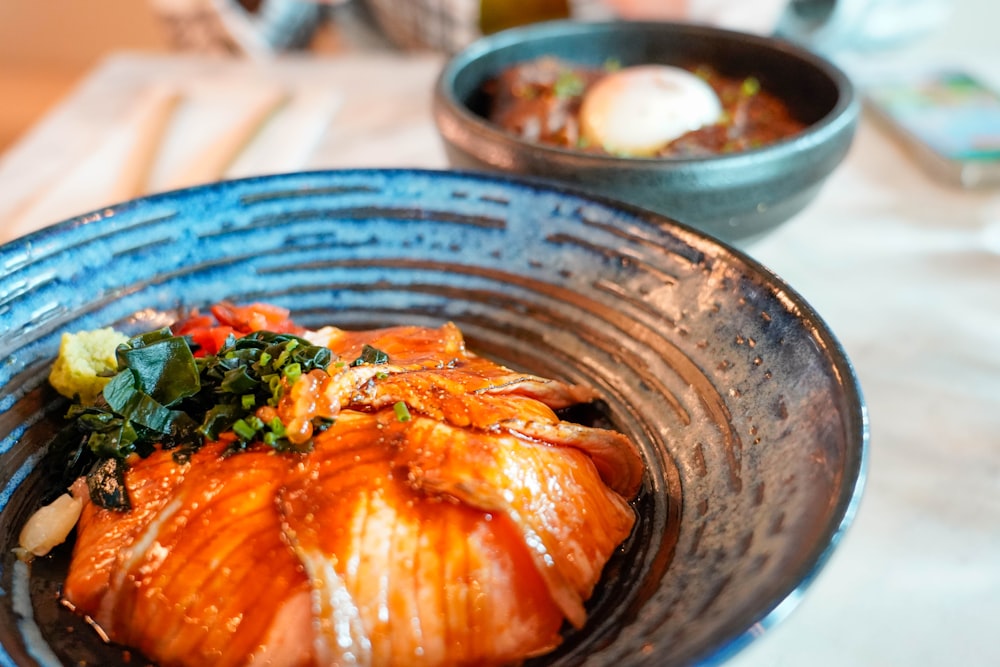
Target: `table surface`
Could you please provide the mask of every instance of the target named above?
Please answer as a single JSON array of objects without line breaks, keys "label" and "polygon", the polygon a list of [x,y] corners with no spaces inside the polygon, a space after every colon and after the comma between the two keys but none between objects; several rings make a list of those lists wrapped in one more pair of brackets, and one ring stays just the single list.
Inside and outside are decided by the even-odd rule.
[{"label": "table surface", "polygon": [[[870,409],[872,444],[866,492],[855,521],[825,569],[790,616],[732,660],[734,667],[791,666],[1000,665],[1000,644],[995,637],[1000,600],[1000,191],[965,191],[936,183],[865,115],[849,155],[810,206],[776,232],[745,249],[798,290],[829,323],[855,365]],[[293,95],[244,148],[222,176],[340,167],[446,167],[446,160],[430,116],[430,88],[442,61],[437,56],[354,55],[257,63],[125,53],[109,58],[0,160],[0,242],[55,221],[108,204],[122,170],[152,84],[165,84],[184,93],[147,182],[153,190],[175,181],[183,163],[212,143],[236,110],[251,108],[262,91],[278,85]],[[971,60],[981,74],[1000,73],[1000,51]]]}]

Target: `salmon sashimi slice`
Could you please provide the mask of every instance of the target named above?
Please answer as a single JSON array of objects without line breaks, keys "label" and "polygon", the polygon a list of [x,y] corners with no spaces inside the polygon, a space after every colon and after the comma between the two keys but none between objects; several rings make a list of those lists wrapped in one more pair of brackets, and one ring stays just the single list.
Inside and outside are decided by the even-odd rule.
[{"label": "salmon sashimi slice", "polygon": [[309,465],[284,487],[281,505],[290,541],[307,566],[314,585],[314,605],[334,606],[328,600],[352,599],[348,618],[325,618],[323,646],[333,665],[346,660],[342,652],[371,656],[372,664],[389,664],[404,657],[403,665],[504,664],[526,655],[546,652],[558,643],[563,618],[580,627],[586,619],[583,602],[590,596],[607,558],[631,531],[635,514],[623,499],[604,485],[591,460],[579,450],[454,427],[422,416],[401,423],[391,409],[372,414],[343,411],[336,427],[318,436]]},{"label": "salmon sashimi slice", "polygon": [[350,331],[329,327],[305,335],[313,342],[328,347],[344,361],[349,363],[361,356],[366,345],[382,351],[391,361],[381,369],[389,373],[421,369],[436,370],[447,370],[450,379],[463,384],[467,391],[489,392],[495,394],[514,394],[534,398],[555,409],[592,401],[599,398],[592,388],[560,382],[525,373],[519,373],[468,351],[460,330],[452,323],[447,323],[438,328],[404,326],[362,331]]},{"label": "salmon sashimi slice", "polygon": [[[62,594],[76,609],[90,616],[113,641],[138,649],[163,665],[241,665],[254,652],[266,651],[265,638],[285,605],[308,604],[308,585],[299,562],[283,539],[274,497],[294,457],[262,449],[224,457],[222,443],[214,443],[197,451],[185,465],[174,463],[171,452],[159,451],[131,466],[125,476],[135,509],[126,512],[104,509],[88,502],[81,517],[73,558]],[[304,629],[309,638],[302,646],[312,650],[308,623]],[[302,660],[282,664],[312,664],[308,654]]]},{"label": "salmon sashimi slice", "polygon": [[[179,462],[168,449],[130,461],[124,479],[134,509],[117,512],[86,502],[63,597],[93,620],[112,641],[135,648],[160,665],[313,665],[502,666],[549,652],[560,643],[564,622],[580,628],[586,623],[586,606],[607,562],[632,530],[636,516],[628,501],[639,491],[644,468],[637,447],[621,433],[562,421],[554,410],[595,397],[587,388],[516,372],[467,351],[459,329],[450,323],[440,328],[400,327],[353,333],[330,328],[304,335],[329,347],[342,362],[330,367],[324,381],[307,385],[334,418],[328,427],[313,434],[309,452],[279,452],[260,442],[235,453],[226,441],[207,443]],[[378,363],[357,362],[368,346],[382,353]]]},{"label": "salmon sashimi slice", "polygon": [[590,388],[517,372],[467,351],[461,331],[451,322],[439,328],[401,327],[354,332],[328,327],[313,335],[313,340],[326,345],[343,359],[357,359],[366,344],[385,352],[390,361],[384,364],[347,367],[334,377],[327,390],[329,400],[345,407],[377,409],[403,401],[410,409],[457,426],[470,426],[480,430],[503,429],[541,440],[562,441],[585,450],[595,459],[607,484],[626,497],[635,496],[641,483],[645,468],[633,442],[619,433],[559,422],[553,410],[595,400],[597,396]]},{"label": "salmon sashimi slice", "polygon": [[412,487],[458,499],[466,505],[506,517],[512,522],[555,603],[572,624],[581,628],[586,618],[583,603],[589,598],[609,555],[631,532],[635,515],[624,500],[604,484],[593,462],[582,452],[570,446],[557,448],[548,443],[535,442],[505,434],[491,434],[456,428],[441,422],[419,418],[406,432],[404,445],[397,460],[404,463]]}]

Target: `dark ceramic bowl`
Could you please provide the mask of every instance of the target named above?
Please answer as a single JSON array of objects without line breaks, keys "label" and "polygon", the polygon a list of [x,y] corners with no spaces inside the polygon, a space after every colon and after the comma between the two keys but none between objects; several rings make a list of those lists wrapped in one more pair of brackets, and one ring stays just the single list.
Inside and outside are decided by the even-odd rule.
[{"label": "dark ceramic bowl", "polygon": [[573,417],[618,428],[637,441],[647,466],[634,533],[612,560],[588,608],[589,622],[554,653],[528,665],[665,666],[722,661],[787,613],[831,554],[860,501],[868,435],[865,409],[851,365],[825,323],[789,286],[749,258],[702,234],[651,213],[551,186],[482,175],[413,171],[349,171],[297,174],[233,181],[137,200],[57,225],[0,248],[0,359],[0,642],[0,665],[118,665],[146,663],[102,642],[91,627],[57,603],[70,545],[25,567],[11,552],[25,518],[64,488],[52,443],[67,406],[45,382],[62,333],[110,325],[133,333],[163,325],[182,307],[204,306],[222,299],[270,301],[290,308],[302,324],[362,327],[404,323],[436,325],[451,319],[465,332],[471,348],[512,366],[595,386],[605,401]]},{"label": "dark ceramic bowl", "polygon": [[[747,242],[768,232],[803,209],[816,195],[825,179],[844,157],[854,136],[859,107],[853,85],[837,67],[804,49],[782,41],[702,26],[644,22],[581,23],[568,21],[540,24],[508,31],[480,39],[447,62],[437,82],[434,95],[434,117],[451,163],[455,168],[489,170],[554,179],[635,204],[690,224],[727,242]],[[751,151],[704,158],[658,159],[619,158],[541,145],[517,138],[485,119],[490,99],[482,91],[482,84],[510,65],[548,55],[598,67],[613,57],[624,66],[637,64],[708,65],[729,77],[756,76],[763,87],[783,100],[808,129],[792,138]]]}]

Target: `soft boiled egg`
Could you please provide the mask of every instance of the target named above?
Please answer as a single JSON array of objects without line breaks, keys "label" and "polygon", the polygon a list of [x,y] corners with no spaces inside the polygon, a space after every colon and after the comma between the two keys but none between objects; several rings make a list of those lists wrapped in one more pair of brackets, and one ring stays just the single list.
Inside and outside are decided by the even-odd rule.
[{"label": "soft boiled egg", "polygon": [[687,132],[718,122],[722,114],[722,106],[712,87],[702,79],[684,69],[663,65],[641,65],[624,68],[605,76],[590,88],[583,99],[580,111],[581,130],[586,140],[613,154],[638,157],[651,156],[664,146]]}]

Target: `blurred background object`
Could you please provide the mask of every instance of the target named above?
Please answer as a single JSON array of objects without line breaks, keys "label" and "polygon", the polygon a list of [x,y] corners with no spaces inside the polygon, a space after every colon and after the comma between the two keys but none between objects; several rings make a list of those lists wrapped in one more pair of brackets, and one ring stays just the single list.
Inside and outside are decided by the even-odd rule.
[{"label": "blurred background object", "polygon": [[571,17],[586,20],[612,17],[616,10],[607,0],[410,0],[406,2],[395,0],[365,0],[365,6],[375,24],[396,45],[405,49],[430,49],[454,53],[481,36],[509,28],[530,23]]},{"label": "blurred background object", "polygon": [[952,0],[522,0],[413,0],[404,3],[397,0],[366,0],[375,22],[395,44],[408,49],[431,48],[453,53],[482,35],[523,24],[567,17],[585,20],[615,18],[696,23],[765,35],[778,34],[826,53],[850,49],[880,48],[920,36],[945,24],[951,11]]},{"label": "blurred background object", "polygon": [[405,49],[439,49],[447,51],[455,51],[480,36],[478,24],[479,10],[478,3],[471,0],[413,0],[404,3],[393,0],[366,0],[367,7],[378,26],[393,43]]},{"label": "blurred background object", "polygon": [[160,21],[149,5],[133,0],[104,0],[98,5],[70,0],[51,0],[41,3],[30,0],[6,0],[0,3],[0,101],[0,150],[6,149],[53,105],[70,91],[74,84],[91,68],[107,54],[119,50],[168,52],[171,46]]},{"label": "blurred background object", "polygon": [[620,16],[626,19],[640,20],[644,19],[694,22],[761,34],[771,34],[790,0],[606,0],[607,4]]},{"label": "blurred background object", "polygon": [[149,0],[154,9],[167,27],[173,44],[180,50],[190,50],[202,52],[217,52],[262,57],[285,51],[307,48],[324,15],[325,3],[302,0]]},{"label": "blurred background object", "polygon": [[512,2],[508,0],[479,0],[479,27],[482,33],[488,34],[527,23],[568,18],[571,14],[571,3],[567,0],[536,0],[532,2]]},{"label": "blurred background object", "polygon": [[[123,51],[166,53],[197,42],[196,34],[178,35],[178,21],[165,15],[162,7],[184,0],[103,0],[99,3],[85,3],[74,0],[5,0],[0,3],[0,100],[0,151],[6,149],[108,54]],[[455,33],[445,30],[461,12],[470,17],[478,10],[479,0],[329,0],[315,3],[302,0],[297,4],[314,5],[301,11],[321,13],[324,17],[310,33],[294,32],[296,47],[319,55],[358,48],[387,48],[386,37],[397,47],[456,49],[478,34],[478,18],[467,20],[476,23]],[[995,24],[981,19],[995,10],[995,0],[891,0],[882,5],[887,9],[868,25],[884,34],[916,20],[925,27],[936,22],[937,29],[921,39],[928,48],[951,48],[955,41],[952,35],[961,35],[964,43],[989,44],[995,42]],[[793,0],[791,8],[784,14],[778,31],[808,36],[816,42],[833,40],[829,20],[856,17],[856,3],[869,0]],[[708,12],[714,3],[710,0],[568,0],[574,17],[607,18],[615,11],[626,13],[679,5]],[[433,6],[439,7],[439,24],[418,23],[417,15]],[[944,8],[949,5],[951,10],[936,14],[912,10],[928,2]],[[233,25],[261,25],[262,19],[229,17]],[[237,0],[185,0],[193,6],[207,1],[218,5],[235,4]],[[724,22],[717,14],[694,15],[694,20]],[[437,38],[421,37],[418,26],[423,25]],[[259,10],[260,5],[246,4],[246,11]],[[204,47],[224,51],[215,44]],[[726,4],[725,0],[715,0],[714,5]]]},{"label": "blurred background object", "polygon": [[826,54],[834,54],[848,50],[861,51],[892,47],[929,34],[946,26],[954,8],[953,0],[791,0],[776,25],[776,32]]}]

